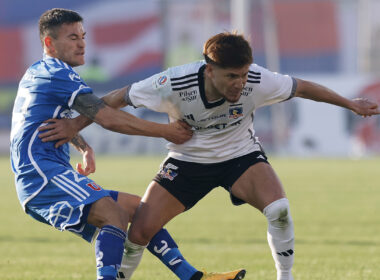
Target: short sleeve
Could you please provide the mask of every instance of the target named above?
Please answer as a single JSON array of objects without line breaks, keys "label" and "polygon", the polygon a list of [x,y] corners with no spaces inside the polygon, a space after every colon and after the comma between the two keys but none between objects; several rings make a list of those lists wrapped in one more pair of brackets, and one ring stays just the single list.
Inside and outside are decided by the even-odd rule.
[{"label": "short sleeve", "polygon": [[77,73],[69,69],[61,69],[55,73],[52,77],[52,81],[51,85],[53,85],[54,89],[61,98],[64,98],[64,101],[70,109],[76,97],[80,94],[93,93],[92,89],[85,83]]},{"label": "short sleeve", "polygon": [[256,98],[256,108],[280,102],[291,98],[294,94],[296,87],[296,81],[290,76],[281,74],[276,72],[272,72],[267,69],[260,67],[256,65],[255,71],[261,73],[261,81],[258,86]]},{"label": "short sleeve", "polygon": [[135,107],[144,107],[156,111],[161,112],[165,112],[165,101],[170,99],[171,93],[172,92],[170,78],[167,72],[165,71],[133,84],[130,89],[128,98],[131,104]]}]

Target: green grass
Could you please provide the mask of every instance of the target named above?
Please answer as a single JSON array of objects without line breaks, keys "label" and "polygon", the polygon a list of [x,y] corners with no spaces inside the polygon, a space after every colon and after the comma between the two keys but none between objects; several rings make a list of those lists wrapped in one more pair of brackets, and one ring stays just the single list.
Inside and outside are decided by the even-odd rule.
[{"label": "green grass", "polygon": [[[380,279],[380,178],[379,173],[380,159],[360,160],[341,159],[337,160],[285,159],[273,159],[272,163],[284,185],[291,203],[292,215],[295,223],[296,243],[296,256],[294,268],[295,279],[308,280],[318,279],[325,280],[367,280]],[[200,269],[204,268],[210,271],[223,271],[244,267],[248,271],[246,279],[274,280],[275,276],[274,266],[266,240],[266,220],[259,212],[248,206],[232,207],[227,194],[221,189],[217,189],[198,204],[195,208],[171,221],[167,227],[176,240],[186,258],[195,266]],[[2,194],[0,198],[0,276],[1,280],[41,280],[45,279],[64,280],[72,279],[95,280],[95,262],[93,254],[93,247],[70,233],[63,233],[35,221],[23,213],[16,196],[8,158],[1,158],[0,163],[0,178]],[[161,158],[117,158],[99,157],[97,163],[97,173],[91,176],[104,187],[117,189],[142,195],[146,186],[157,171]],[[133,279],[137,280],[150,279],[159,280],[177,279],[174,275],[147,252]]]}]

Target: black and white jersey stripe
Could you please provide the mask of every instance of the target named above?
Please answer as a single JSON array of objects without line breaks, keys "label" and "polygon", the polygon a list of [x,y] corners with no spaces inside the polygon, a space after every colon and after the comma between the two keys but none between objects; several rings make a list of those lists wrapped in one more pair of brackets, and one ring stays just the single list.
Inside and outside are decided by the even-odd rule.
[{"label": "black and white jersey stripe", "polygon": [[248,78],[247,82],[252,83],[260,83],[261,79],[261,72],[257,72],[250,70],[248,73]]},{"label": "black and white jersey stripe", "polygon": [[171,82],[172,90],[175,91],[186,89],[191,87],[198,86],[198,73],[195,73],[191,74],[179,77],[175,77],[171,78]]}]

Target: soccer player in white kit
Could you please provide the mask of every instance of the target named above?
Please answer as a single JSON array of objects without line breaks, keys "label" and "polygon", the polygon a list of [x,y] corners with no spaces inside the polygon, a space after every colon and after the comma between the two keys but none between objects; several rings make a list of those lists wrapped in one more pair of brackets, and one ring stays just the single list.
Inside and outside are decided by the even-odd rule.
[{"label": "soccer player in white kit", "polygon": [[[291,271],[294,257],[294,238],[293,223],[287,198],[278,177],[269,163],[253,128],[253,118],[256,109],[295,97],[299,97],[332,104],[349,109],[362,116],[369,116],[380,113],[377,104],[365,99],[348,100],[327,88],[311,82],[272,72],[253,63],[252,51],[249,44],[242,35],[225,32],[211,37],[204,45],[203,53],[205,60],[171,68],[130,86],[124,96],[119,93],[106,97],[110,106],[117,107],[129,105],[136,107],[145,107],[155,111],[167,113],[171,122],[177,120],[184,120],[192,127],[194,134],[190,140],[182,144],[168,143],[169,152],[158,173],[147,189],[136,212],[128,234],[128,239],[135,244],[146,245],[152,236],[174,217],[192,207],[215,187],[221,186],[229,192],[232,203],[236,205],[247,203],[256,208],[264,214],[268,222],[267,237],[277,271],[277,280],[293,280]],[[79,118],[72,126],[79,130],[89,123]]]}]

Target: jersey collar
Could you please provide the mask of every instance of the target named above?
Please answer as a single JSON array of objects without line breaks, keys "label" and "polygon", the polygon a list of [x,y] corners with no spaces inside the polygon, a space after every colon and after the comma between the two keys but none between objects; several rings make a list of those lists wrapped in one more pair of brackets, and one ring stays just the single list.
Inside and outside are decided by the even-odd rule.
[{"label": "jersey collar", "polygon": [[208,102],[206,97],[205,90],[204,73],[206,66],[206,64],[205,64],[199,69],[198,73],[199,89],[201,98],[206,109],[209,109],[222,105],[226,100],[223,98],[217,101],[213,102]]}]

